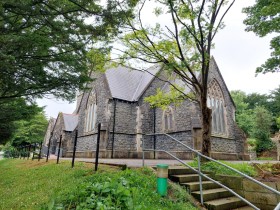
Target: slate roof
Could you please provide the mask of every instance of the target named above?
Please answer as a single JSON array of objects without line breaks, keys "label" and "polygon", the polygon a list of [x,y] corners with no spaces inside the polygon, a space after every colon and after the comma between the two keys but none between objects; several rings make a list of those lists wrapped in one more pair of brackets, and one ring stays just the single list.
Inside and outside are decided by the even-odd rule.
[{"label": "slate roof", "polygon": [[78,124],[78,115],[72,114],[61,113],[63,114],[63,117],[65,129],[63,130],[68,131],[74,131]]},{"label": "slate roof", "polygon": [[137,101],[141,96],[153,79],[154,77],[161,68],[159,65],[150,68],[144,71],[136,70],[128,67],[120,66],[116,67],[118,68],[112,68],[107,70],[105,74],[106,76],[111,93],[112,97],[115,98],[132,102]]}]

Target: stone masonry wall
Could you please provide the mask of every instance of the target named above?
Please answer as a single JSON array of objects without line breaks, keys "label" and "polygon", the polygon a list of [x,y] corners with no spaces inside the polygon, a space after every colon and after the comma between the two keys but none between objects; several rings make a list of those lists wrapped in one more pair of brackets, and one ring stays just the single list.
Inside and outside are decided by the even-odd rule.
[{"label": "stone masonry wall", "polygon": [[211,151],[216,152],[232,153],[236,153],[236,140],[234,139],[228,139],[217,137],[211,137]]}]

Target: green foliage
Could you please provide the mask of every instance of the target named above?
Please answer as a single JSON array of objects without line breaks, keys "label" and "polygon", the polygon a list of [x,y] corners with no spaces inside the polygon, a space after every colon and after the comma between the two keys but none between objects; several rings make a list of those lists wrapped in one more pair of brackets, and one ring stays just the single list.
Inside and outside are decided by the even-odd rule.
[{"label": "green foliage", "polygon": [[[98,173],[93,175],[74,192],[65,195],[54,202],[54,206],[50,209],[129,209],[156,209],[197,209],[187,202],[186,192],[181,192],[176,194],[176,197],[171,200],[170,198],[163,198],[156,193],[156,177],[150,169],[143,168],[145,169],[133,170],[127,170],[120,172],[108,174],[102,174]],[[170,186],[171,189],[175,194],[178,189]]]},{"label": "green foliage", "polygon": [[256,107],[254,111],[254,125],[251,136],[255,138],[257,140],[256,143],[256,150],[257,152],[261,152],[272,149],[274,146],[274,145],[270,138],[270,128],[272,120],[272,116],[271,115],[265,108],[261,107]]},{"label": "green foliage", "polygon": [[156,94],[145,98],[144,101],[149,103],[151,106],[152,107],[159,107],[163,109],[163,110],[165,109],[172,103],[176,105],[180,105],[184,100],[184,96],[183,98],[182,95],[178,90],[183,91],[183,88],[179,87],[175,87],[177,88],[171,87],[169,92],[166,93],[159,88],[157,89]]},{"label": "green foliage", "polygon": [[280,116],[280,85],[279,87],[271,91],[269,95],[270,104],[269,109],[273,114],[273,115],[277,117]]},{"label": "green foliage", "polygon": [[246,93],[238,90],[236,91],[231,91],[231,94],[236,106],[236,120],[238,124],[244,131],[249,137],[252,132],[253,132],[254,122],[254,109],[259,106],[262,106],[272,114],[272,120],[270,126],[270,132],[273,133],[277,132],[279,129],[279,127],[277,127],[277,119],[280,115],[280,87],[278,87],[270,92],[270,94],[263,94],[253,93],[246,95]]},{"label": "green foliage", "polygon": [[261,157],[257,158],[257,160],[273,160],[273,158],[271,157]]},{"label": "green foliage", "polygon": [[30,119],[35,115],[41,112],[42,108],[38,107],[37,104],[33,103],[28,103],[25,99],[21,98],[17,98],[17,99],[6,100],[1,102],[0,105],[1,106],[0,113],[0,143],[4,144],[6,142],[12,138],[13,134],[17,128],[15,122],[18,121],[26,119]]},{"label": "green foliage", "polygon": [[7,158],[17,157],[18,155],[17,151],[16,150],[11,144],[12,143],[8,142],[3,146],[2,150],[4,151],[4,157]]},{"label": "green foliage", "polygon": [[243,21],[247,26],[246,30],[255,32],[258,36],[262,37],[267,35],[271,33],[275,33],[277,35],[271,40],[270,44],[272,51],[271,56],[262,66],[257,68],[256,73],[279,72],[280,68],[280,38],[279,34],[280,30],[279,24],[280,4],[280,0],[256,0],[255,5],[248,7],[243,9],[243,12],[247,14],[247,18]]},{"label": "green foliage", "polygon": [[257,142],[257,140],[253,138],[249,138],[248,137],[247,142],[252,148],[256,148]]},{"label": "green foliage", "polygon": [[278,129],[280,130],[280,115],[277,119],[276,117],[276,121]]},{"label": "green foliage", "polygon": [[239,90],[235,90],[237,91],[231,91],[231,95],[233,99],[236,106],[236,121],[240,128],[245,132],[247,136],[249,136],[253,128],[253,120],[254,122],[253,115],[253,110],[249,109],[248,108],[249,104],[245,102],[246,96],[247,98],[246,93]]},{"label": "green foliage", "polygon": [[29,119],[17,121],[16,120],[15,125],[16,129],[11,140],[13,145],[16,146],[21,145],[25,145],[31,143],[38,143],[42,142],[47,128],[48,122],[43,112],[41,112]]},{"label": "green foliage", "polygon": [[[215,174],[225,175],[229,175],[240,176],[239,174],[235,172],[230,169],[226,168],[226,167],[214,162],[208,161],[210,162],[206,162],[201,165],[202,170]],[[253,177],[257,175],[257,172],[254,167],[247,163],[231,163],[223,161],[219,161],[222,162],[224,164],[229,166],[249,176]],[[191,161],[190,165],[196,167],[198,166],[197,160],[192,162]]]},{"label": "green foliage", "polygon": [[89,49],[94,46],[102,49],[108,47],[107,42],[118,33],[120,27],[124,21],[131,17],[132,13],[131,7],[135,6],[137,0],[128,0],[122,2],[122,11],[117,1],[109,0],[104,5],[99,1],[78,0],[72,1],[63,1],[51,0],[47,1],[15,0],[2,0],[0,4],[0,30],[1,34],[0,41],[0,58],[1,62],[0,69],[0,99],[10,98],[24,96],[33,97],[41,97],[46,94],[53,94],[54,96],[70,100],[74,98],[77,89],[82,89],[85,83],[89,81],[89,69],[87,65],[91,62],[86,55]]}]

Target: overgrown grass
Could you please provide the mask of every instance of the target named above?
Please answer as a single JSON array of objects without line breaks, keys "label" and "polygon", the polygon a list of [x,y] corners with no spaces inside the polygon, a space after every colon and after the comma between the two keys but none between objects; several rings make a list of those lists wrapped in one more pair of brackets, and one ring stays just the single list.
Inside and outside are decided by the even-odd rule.
[{"label": "overgrown grass", "polygon": [[[213,174],[229,175],[240,176],[239,174],[230,169],[229,169],[226,167],[214,162],[206,162],[201,165],[202,170],[209,172]],[[253,177],[257,175],[258,174],[254,167],[247,163],[231,163],[223,161],[219,161],[249,176]],[[194,161],[189,164],[194,167],[198,167],[198,165],[197,161]]]},{"label": "overgrown grass", "polygon": [[150,209],[154,210],[161,209],[190,209],[197,209],[188,202],[188,195],[185,190],[175,185],[169,185],[168,196],[165,198],[160,197],[156,192],[156,177],[152,171],[146,168],[142,169],[120,171],[117,167],[101,166],[97,173],[92,172],[93,164],[76,163],[75,168],[71,169],[69,161],[62,162],[57,166],[54,161],[49,163],[28,160],[0,160],[0,209],[92,209]]},{"label": "overgrown grass", "polygon": [[175,185],[170,185],[167,198],[163,198],[156,193],[156,177],[150,169],[144,168],[142,169],[138,169],[121,171],[114,173],[108,173],[104,174],[98,173],[91,176],[75,191],[66,194],[54,200],[48,208],[55,209],[100,209],[104,210],[115,209],[140,210],[155,210],[166,209],[187,210],[197,209],[187,201],[189,197],[185,190]]},{"label": "overgrown grass", "polygon": [[[60,194],[75,191],[80,184],[85,181],[87,176],[92,173],[92,163],[90,166],[83,163],[76,163],[73,169],[70,166],[70,162],[66,162],[62,161],[58,166],[53,160],[47,163],[45,161],[12,159],[5,159],[0,161],[0,209],[39,209],[42,204],[49,202],[50,198]],[[102,171],[107,169],[102,167]]]}]

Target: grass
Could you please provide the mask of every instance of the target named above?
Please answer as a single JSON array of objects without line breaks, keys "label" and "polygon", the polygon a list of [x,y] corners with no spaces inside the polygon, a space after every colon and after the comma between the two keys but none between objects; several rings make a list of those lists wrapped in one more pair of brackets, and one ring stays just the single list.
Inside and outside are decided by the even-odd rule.
[{"label": "grass", "polygon": [[[213,174],[228,175],[240,176],[239,174],[226,167],[211,161],[210,162],[206,162],[201,165],[202,170],[209,172]],[[223,161],[219,161],[221,162],[247,175],[253,177],[257,176],[258,173],[254,167],[247,163],[231,163]],[[194,161],[189,164],[194,167],[198,167],[198,165],[197,161]]]},{"label": "grass", "polygon": [[[42,204],[49,202],[50,198],[63,193],[76,190],[77,186],[82,183],[91,172],[93,166],[81,163],[76,163],[74,169],[70,168],[70,163],[62,161],[58,165],[53,161],[46,163],[45,161],[12,159],[5,159],[0,161],[0,209],[39,209]],[[103,166],[101,170],[107,170]]]},{"label": "grass", "polygon": [[26,209],[30,210],[37,209],[134,209],[149,209],[153,210],[162,209],[190,209],[188,210],[196,209],[188,200],[188,195],[185,190],[175,184],[169,185],[168,196],[165,198],[160,197],[156,192],[156,177],[152,171],[146,168],[142,169],[122,171],[116,167],[100,165],[98,173],[92,173],[93,164],[76,163],[75,168],[71,169],[69,161],[63,161],[58,165],[51,161],[48,163],[28,160],[10,159],[0,160],[0,209]]}]

